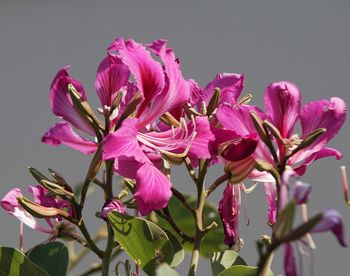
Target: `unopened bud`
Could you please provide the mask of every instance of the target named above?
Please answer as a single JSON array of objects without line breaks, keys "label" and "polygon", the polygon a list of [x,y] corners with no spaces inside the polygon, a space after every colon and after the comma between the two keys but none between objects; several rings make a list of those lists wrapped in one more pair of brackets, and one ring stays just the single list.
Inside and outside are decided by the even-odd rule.
[{"label": "unopened bud", "polygon": [[326,132],[326,128],[318,128],[307,136],[299,145],[291,154],[291,156],[298,152],[298,151],[307,147],[314,143],[322,134]]},{"label": "unopened bud", "polygon": [[47,180],[42,180],[40,183],[41,185],[54,194],[69,200],[70,200],[76,197],[75,196],[72,192],[67,191],[61,186],[57,184]]},{"label": "unopened bud", "polygon": [[32,167],[28,167],[29,171],[37,182],[40,183],[41,183],[42,180],[48,180],[49,182],[49,179],[44,175],[34,168]]},{"label": "unopened bud", "polygon": [[209,117],[216,109],[219,103],[220,98],[221,94],[221,90],[219,88],[215,88],[214,91],[213,95],[210,100],[208,104],[207,109],[206,115]]},{"label": "unopened bud", "polygon": [[40,218],[44,218],[62,216],[60,217],[68,218],[70,217],[69,213],[63,210],[51,207],[45,207],[36,203],[33,202],[26,198],[22,196],[17,198],[19,204],[29,213],[35,217]]},{"label": "unopened bud", "polygon": [[125,205],[121,202],[115,199],[113,199],[111,200],[106,202],[103,207],[99,216],[105,220],[107,220],[107,217],[110,212],[115,211],[121,213],[125,213],[126,209]]}]

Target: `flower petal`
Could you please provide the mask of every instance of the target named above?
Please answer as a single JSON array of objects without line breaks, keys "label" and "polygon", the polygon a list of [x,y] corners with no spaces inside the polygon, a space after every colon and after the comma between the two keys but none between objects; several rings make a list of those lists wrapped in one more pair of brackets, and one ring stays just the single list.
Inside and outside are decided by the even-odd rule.
[{"label": "flower petal", "polygon": [[62,144],[72,148],[81,152],[85,154],[91,154],[97,151],[98,144],[88,140],[81,137],[73,131],[72,127],[68,123],[60,122],[51,127],[44,135],[42,138],[42,142],[50,145],[56,147]]},{"label": "flower petal", "polygon": [[39,231],[47,233],[51,233],[52,231],[44,228],[39,225],[34,217],[26,211],[24,210],[22,206],[18,203],[17,198],[23,196],[21,191],[17,188],[13,188],[15,189],[10,190],[3,198],[1,201],[1,205],[3,209],[7,211],[10,214],[14,216],[26,225],[31,228]]},{"label": "flower petal", "polygon": [[70,123],[75,127],[91,135],[95,136],[95,133],[92,127],[80,116],[79,112],[75,109],[68,91],[68,84],[72,84],[81,96],[83,100],[86,100],[86,95],[83,87],[80,82],[75,80],[69,76],[68,71],[69,67],[65,67],[58,72],[53,81],[51,85],[50,96],[50,101],[52,112],[57,116],[61,117]]},{"label": "flower petal", "polygon": [[189,100],[190,96],[189,86],[187,81],[183,77],[181,72],[179,68],[179,64],[172,49],[168,48],[165,40],[160,40],[153,42],[149,47],[159,55],[164,64],[164,69],[166,77],[166,84],[164,89],[162,92],[155,96],[146,112],[140,115],[141,126],[143,127],[150,123],[160,116],[164,113],[182,105],[184,103]]},{"label": "flower petal", "polygon": [[119,92],[123,87],[127,85],[130,73],[128,67],[124,64],[121,61],[117,56],[109,54],[106,58],[103,59],[98,68],[97,71],[95,83],[95,86],[97,94],[100,99],[102,106],[106,106],[110,107],[112,104],[117,92]]},{"label": "flower petal", "polygon": [[140,167],[143,164],[135,160],[135,158],[131,157],[119,156],[121,157],[117,157],[114,162],[114,168],[116,172],[122,176],[133,179],[136,179],[136,175],[137,171]]},{"label": "flower petal", "polygon": [[343,247],[347,247],[347,244],[345,238],[345,232],[343,223],[342,218],[338,211],[337,211],[333,209],[328,209],[323,213],[323,217],[321,221],[313,228],[311,232],[316,233],[320,233],[328,231],[332,231],[334,235],[335,235],[338,241]]},{"label": "flower petal", "polygon": [[142,215],[147,215],[153,210],[157,210],[166,207],[170,198],[172,194],[171,189],[171,183],[167,177],[156,168],[156,167],[149,163],[145,163],[138,169],[136,177],[136,191],[134,195],[138,206],[138,209]]},{"label": "flower petal", "polygon": [[231,73],[222,73],[216,75],[214,79],[209,83],[207,85],[203,90],[202,100],[207,104],[208,104],[213,94],[215,88],[219,88],[221,91],[220,102],[232,103],[236,103],[243,89],[244,85],[244,75],[237,74]]},{"label": "flower petal", "polygon": [[240,208],[241,200],[240,189],[239,185],[227,184],[223,194],[223,196],[219,203],[218,211],[222,221],[224,229],[225,237],[224,243],[231,247],[240,241],[239,234],[239,220]]},{"label": "flower petal", "polygon": [[293,192],[294,196],[294,198],[297,204],[305,204],[308,202],[309,194],[311,193],[312,187],[310,184],[299,181],[298,180],[295,184]]},{"label": "flower petal", "polygon": [[103,144],[103,160],[114,159],[120,157],[132,157],[138,162],[144,163],[149,161],[147,157],[142,150],[137,140],[137,134],[138,130],[137,126],[139,120],[132,118],[125,120],[122,124],[120,128],[114,133],[110,134],[104,139]]},{"label": "flower petal", "polygon": [[346,118],[346,104],[342,99],[338,98],[332,98],[328,100],[323,99],[318,101],[311,102],[305,105],[302,110],[300,116],[302,128],[302,138],[304,138],[314,131],[319,128],[325,128],[326,132],[319,137],[313,144],[297,153],[293,158],[291,162],[296,163],[301,161],[323,148],[338,132],[342,126]]},{"label": "flower petal", "polygon": [[282,138],[289,138],[293,133],[295,124],[299,117],[300,110],[301,106],[301,94],[298,88],[295,84],[285,81],[280,81],[282,82],[273,83],[268,86],[265,92],[265,101],[266,111],[271,122],[273,124],[277,127],[281,134]]},{"label": "flower petal", "polygon": [[141,114],[155,96],[162,92],[164,87],[164,74],[162,68],[160,64],[154,60],[150,54],[142,44],[137,43],[132,39],[125,41],[121,38],[117,38],[108,49],[114,51],[118,51],[119,53],[118,57],[122,60],[123,63],[127,65],[130,71],[136,80],[136,84],[138,88],[143,95],[144,99],[138,111],[139,116]]}]

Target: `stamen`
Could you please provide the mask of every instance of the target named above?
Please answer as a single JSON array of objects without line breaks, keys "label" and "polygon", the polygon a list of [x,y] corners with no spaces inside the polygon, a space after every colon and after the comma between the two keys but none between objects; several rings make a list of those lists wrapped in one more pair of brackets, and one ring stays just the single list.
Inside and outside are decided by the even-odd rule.
[{"label": "stamen", "polygon": [[348,194],[348,180],[346,171],[346,167],[344,166],[342,166],[340,167],[342,179],[343,185],[344,197],[346,204],[350,206],[350,202]]}]

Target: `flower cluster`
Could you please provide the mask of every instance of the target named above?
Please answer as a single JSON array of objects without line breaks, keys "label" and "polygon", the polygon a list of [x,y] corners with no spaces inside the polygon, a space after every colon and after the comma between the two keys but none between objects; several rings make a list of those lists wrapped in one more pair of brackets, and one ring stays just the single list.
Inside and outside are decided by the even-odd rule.
[{"label": "flower cluster", "polygon": [[[324,99],[310,102],[302,106],[301,92],[295,84],[285,81],[270,84],[265,90],[265,111],[249,103],[252,95],[241,96],[244,86],[244,75],[229,73],[220,73],[202,89],[194,79],[185,79],[180,69],[180,61],[165,40],[158,40],[146,45],[118,38],[108,47],[106,55],[98,67],[95,82],[96,92],[101,104],[97,111],[105,118],[102,122],[89,105],[83,85],[68,74],[69,67],[62,68],[53,79],[50,92],[50,104],[53,113],[61,119],[43,135],[42,142],[54,146],[65,145],[84,154],[95,154],[92,171],[98,171],[103,161],[113,167],[115,173],[133,182],[133,197],[139,213],[144,216],[166,207],[173,193],[172,182],[168,166],[185,163],[190,172],[216,165],[223,165],[223,176],[217,185],[228,182],[218,208],[225,231],[225,243],[231,247],[240,243],[238,220],[240,213],[241,193],[248,190],[242,182],[247,179],[264,184],[268,206],[268,222],[278,234],[283,212],[291,202],[305,207],[311,187],[300,181],[308,166],[318,159],[331,156],[341,159],[341,153],[335,149],[327,147],[328,142],[336,135],[344,123],[346,115],[346,103],[340,98]],[[81,218],[80,209],[76,205],[74,196],[68,188],[58,184],[47,187],[44,181],[40,181],[41,186],[29,186],[28,191],[33,195],[35,203],[25,199],[19,189],[13,189],[1,201],[2,207],[30,227],[57,237],[56,225],[65,219],[74,223]],[[299,237],[307,246],[312,244],[304,240],[307,234],[332,230],[342,246],[346,245],[341,217],[335,210],[326,210],[320,217],[315,226]],[[285,264],[287,275],[297,275],[297,270],[293,252],[294,239],[282,237],[273,244],[283,241],[286,253]],[[110,211],[126,212],[126,207],[117,197],[108,197],[100,215],[105,221]],[[45,218],[50,229],[39,226],[32,213]],[[90,173],[87,182],[92,181],[96,174]],[[295,132],[299,123],[301,127],[301,134]],[[292,179],[297,179],[296,184],[292,184]]]}]

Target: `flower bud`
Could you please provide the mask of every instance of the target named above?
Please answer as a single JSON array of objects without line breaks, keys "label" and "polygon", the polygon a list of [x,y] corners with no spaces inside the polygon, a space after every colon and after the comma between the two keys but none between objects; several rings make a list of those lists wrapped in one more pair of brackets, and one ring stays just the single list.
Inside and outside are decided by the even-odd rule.
[{"label": "flower bud", "polygon": [[122,202],[115,199],[113,199],[106,202],[105,203],[101,211],[100,217],[107,221],[107,217],[110,212],[115,211],[121,213],[125,213],[126,209],[125,205]]}]

